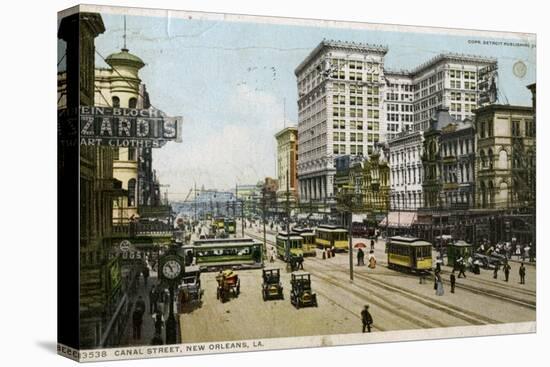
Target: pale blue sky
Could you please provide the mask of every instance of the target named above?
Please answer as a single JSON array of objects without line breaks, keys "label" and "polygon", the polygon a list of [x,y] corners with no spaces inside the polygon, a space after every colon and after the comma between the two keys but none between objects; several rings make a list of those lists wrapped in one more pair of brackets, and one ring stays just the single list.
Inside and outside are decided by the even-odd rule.
[{"label": "pale blue sky", "polygon": [[[398,69],[412,68],[443,52],[455,52],[496,57],[499,67],[500,89],[510,104],[530,105],[530,92],[524,87],[535,81],[536,48],[476,45],[467,43],[469,39],[492,39],[487,37],[470,37],[417,33],[407,33],[267,24],[127,16],[127,46],[132,53],[142,58],[146,65],[140,72],[140,77],[147,86],[153,105],[170,115],[182,115],[184,121],[183,142],[168,144],[154,153],[154,164],[162,183],[171,184],[172,199],[179,198],[196,182],[211,188],[225,189],[234,186],[235,182],[252,183],[266,176],[275,176],[275,140],[273,135],[284,126],[283,119],[285,114],[287,123],[295,123],[297,117],[295,68],[323,38],[386,45],[389,49],[384,62],[387,68]],[[102,14],[107,31],[96,39],[96,49],[105,57],[121,48],[123,44],[123,16]],[[527,66],[527,75],[520,79],[512,74],[512,64],[521,59]],[[97,56],[96,66],[106,66]]]}]

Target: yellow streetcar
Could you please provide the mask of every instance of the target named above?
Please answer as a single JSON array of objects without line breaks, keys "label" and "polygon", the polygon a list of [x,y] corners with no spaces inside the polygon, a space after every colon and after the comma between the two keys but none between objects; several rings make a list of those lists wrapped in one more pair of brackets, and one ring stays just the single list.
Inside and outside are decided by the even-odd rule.
[{"label": "yellow streetcar", "polygon": [[386,250],[388,258],[388,268],[415,272],[422,272],[432,270],[432,243],[412,237],[396,236],[390,238],[386,245]]},{"label": "yellow streetcar", "polygon": [[348,241],[348,231],[344,228],[339,226],[333,225],[321,225],[317,227],[315,234],[315,242],[318,247],[325,249],[331,248],[333,245],[337,252],[344,252],[348,251],[349,244]]},{"label": "yellow streetcar", "polygon": [[316,250],[315,235],[312,229],[308,228],[300,227],[295,227],[290,231],[299,235],[303,238],[303,242],[302,246],[303,256],[316,256]]},{"label": "yellow streetcar", "polygon": [[286,231],[282,231],[277,234],[276,239],[276,244],[277,256],[286,261],[290,260],[286,258],[286,247],[288,242],[289,249],[289,253],[291,257],[303,257],[303,248],[302,250],[303,243],[303,239],[301,236],[294,233],[290,233],[290,236]]},{"label": "yellow streetcar", "polygon": [[223,217],[216,217],[215,219],[214,217],[213,225],[216,226],[217,229],[224,229],[225,227],[225,218]]}]

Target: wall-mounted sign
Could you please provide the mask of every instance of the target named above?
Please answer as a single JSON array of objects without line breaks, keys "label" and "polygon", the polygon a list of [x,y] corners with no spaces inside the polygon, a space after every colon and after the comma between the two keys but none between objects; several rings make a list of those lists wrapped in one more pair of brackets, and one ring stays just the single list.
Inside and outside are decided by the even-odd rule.
[{"label": "wall-mounted sign", "polygon": [[80,145],[145,148],[159,148],[168,141],[181,142],[182,117],[169,117],[160,111],[152,109],[118,108],[90,106],[80,106]]}]

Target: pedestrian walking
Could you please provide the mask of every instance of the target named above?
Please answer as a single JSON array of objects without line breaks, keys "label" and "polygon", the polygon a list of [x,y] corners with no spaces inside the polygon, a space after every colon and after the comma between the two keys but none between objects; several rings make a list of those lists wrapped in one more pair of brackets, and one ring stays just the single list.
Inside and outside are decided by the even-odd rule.
[{"label": "pedestrian walking", "polygon": [[146,307],[145,303],[141,295],[140,295],[137,300],[135,305],[135,309],[139,311],[142,315],[145,313]]},{"label": "pedestrian walking", "polygon": [[164,326],[165,319],[164,318],[162,313],[161,312],[157,312],[152,316],[155,330],[155,333],[157,333],[160,335],[162,335],[162,329]]},{"label": "pedestrian walking", "polygon": [[152,314],[156,312],[157,311],[156,309],[158,297],[158,293],[155,285],[152,285],[151,289],[149,293],[149,306],[150,314]]},{"label": "pedestrian walking", "polygon": [[464,277],[465,278],[466,278],[465,269],[466,268],[464,260],[462,260],[459,264],[459,271],[458,278]]},{"label": "pedestrian walking", "polygon": [[322,259],[325,260],[327,256],[326,251],[326,249],[323,249],[322,255]]},{"label": "pedestrian walking", "polygon": [[369,254],[368,261],[369,263],[368,267],[371,269],[375,269],[376,267],[376,262],[377,262],[372,250],[371,250]]},{"label": "pedestrian walking", "polygon": [[365,305],[363,310],[361,312],[362,323],[363,329],[362,327],[362,331],[364,334],[366,329],[370,334],[371,330],[371,327],[373,323],[373,319],[372,316],[369,311],[369,305]]},{"label": "pedestrian walking", "polygon": [[303,264],[304,260],[303,255],[300,255],[297,260],[297,269],[299,270],[301,270],[299,269],[304,270]]},{"label": "pedestrian walking", "polygon": [[498,262],[497,264],[495,264],[493,275],[493,278],[496,279],[497,279],[499,268]]},{"label": "pedestrian walking", "polygon": [[525,280],[526,270],[524,265],[523,262],[522,262],[519,269],[520,283],[521,284],[525,284]]},{"label": "pedestrian walking", "polygon": [[334,244],[331,248],[331,253],[332,257],[335,257],[336,250],[335,249]]},{"label": "pedestrian walking", "polygon": [[[455,291],[456,279],[454,269],[450,276],[451,293],[455,293]],[[460,273],[459,276],[460,278]]]},{"label": "pedestrian walking", "polygon": [[360,248],[359,247],[357,254],[357,266],[365,265],[364,264],[364,251]]},{"label": "pedestrian walking", "polygon": [[371,239],[370,244],[370,250],[373,251],[374,251],[375,245],[375,243],[373,239]]},{"label": "pedestrian walking", "polygon": [[153,345],[163,345],[164,343],[164,342],[161,335],[157,333],[156,332],[150,344]]},{"label": "pedestrian walking", "polygon": [[133,339],[137,339],[137,340],[141,339],[141,333],[143,318],[143,313],[136,307],[133,312],[132,317],[133,335]]},{"label": "pedestrian walking", "polygon": [[511,268],[507,261],[503,267],[504,272],[505,276],[505,281],[508,282],[509,278],[510,270]]},{"label": "pedestrian walking", "polygon": [[443,296],[444,294],[444,290],[442,280],[440,274],[437,274],[436,277],[436,295],[439,296]]},{"label": "pedestrian walking", "polygon": [[144,281],[144,286],[147,287],[148,281],[148,279],[150,275],[150,273],[148,265],[145,262],[144,269],[143,268],[142,273]]}]

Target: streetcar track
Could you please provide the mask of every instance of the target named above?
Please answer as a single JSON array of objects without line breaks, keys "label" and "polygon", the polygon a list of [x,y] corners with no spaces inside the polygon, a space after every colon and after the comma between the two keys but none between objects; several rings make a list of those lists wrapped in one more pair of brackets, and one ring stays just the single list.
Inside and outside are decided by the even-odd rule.
[{"label": "streetcar track", "polygon": [[[357,313],[342,305],[338,303],[337,302],[334,298],[329,297],[324,291],[320,291],[317,289],[315,289],[315,293],[316,293],[330,301],[336,306],[350,313],[356,318],[360,320],[361,320],[361,318]],[[372,326],[375,329],[379,331],[387,331],[387,330],[381,327],[377,326],[377,324],[373,323]]]},{"label": "streetcar track", "polygon": [[[524,294],[528,296],[532,296],[536,297],[536,291],[534,291],[527,289],[520,288],[515,286],[511,286],[506,284],[502,284],[494,281],[489,280],[470,276],[468,279],[474,282],[488,284],[486,285],[491,285],[499,288],[508,290],[519,293]],[[451,272],[444,270],[445,271],[441,271],[446,274],[450,274]]]},{"label": "streetcar track", "polygon": [[[497,291],[491,290],[484,288],[479,288],[469,285],[460,284],[456,284],[457,288],[465,290],[475,294],[481,294],[485,295],[516,305],[526,308],[532,309],[536,309],[536,301],[531,301],[522,299],[508,295],[503,294]],[[399,287],[385,282],[377,278],[377,281],[384,283],[388,286],[399,288]],[[475,280],[485,281],[489,284],[493,285],[502,286],[482,279],[477,279]],[[273,247],[274,242],[266,239],[266,242],[269,242]],[[525,291],[526,295],[530,295],[528,290],[518,290],[521,291]],[[260,237],[253,235],[249,234],[249,236],[255,237],[256,239],[260,239]],[[405,274],[400,274],[403,276],[413,277],[413,276]],[[450,282],[446,280],[442,280],[447,284],[450,284]],[[311,258],[320,261],[315,256]],[[360,277],[363,276],[359,273],[355,273]],[[488,322],[491,323],[498,323],[498,321]],[[403,292],[409,291],[401,288]],[[362,279],[367,279],[364,275]],[[341,268],[337,270],[342,271]],[[386,275],[391,275],[389,274],[383,274]]]},{"label": "streetcar track", "polygon": [[[413,300],[424,305],[438,310],[449,315],[475,325],[492,324],[498,324],[502,322],[456,306],[443,302],[439,303],[432,300],[428,301],[423,297],[425,296],[418,293],[383,281],[379,279],[367,279],[367,276],[356,272],[357,277],[365,280],[369,280],[369,283],[375,282],[380,287],[389,291],[396,291],[406,298]],[[330,264],[329,267],[339,272],[346,272],[339,267],[335,269],[336,264]],[[314,257],[312,260],[319,264],[329,265]],[[372,291],[367,288],[357,284],[354,285],[366,291]],[[343,286],[330,281],[327,277],[325,280],[337,286]],[[267,240],[266,241],[273,245],[273,241]],[[324,278],[317,273],[316,277]],[[353,294],[358,292],[350,290]],[[388,303],[395,303],[390,301]]]},{"label": "streetcar track", "polygon": [[[353,284],[357,287],[365,291],[373,294],[383,302],[367,297],[367,295],[342,284],[339,280],[321,275],[316,271],[309,270],[310,273],[315,274],[316,277],[322,279],[326,282],[340,288],[344,288],[349,292],[359,298],[367,301],[383,309],[388,309],[387,305],[389,305],[392,313],[409,322],[423,328],[445,327],[449,326],[437,320],[430,320],[433,325],[426,323],[426,318],[421,319],[411,310],[399,310],[402,306],[401,304],[389,299],[389,297],[357,284]],[[450,315],[472,324],[483,324],[477,320],[470,318],[457,317],[456,315]],[[319,264],[323,264],[320,260],[313,256],[312,260],[314,260]],[[270,245],[274,245],[273,241],[266,240]],[[411,299],[412,297],[405,294],[404,297]],[[495,324],[497,321],[492,320]],[[445,313],[450,314],[450,312],[446,312]]]},{"label": "streetcar track", "polygon": [[[532,301],[507,294],[504,294],[498,291],[481,287],[479,288],[468,284],[460,283],[455,283],[455,287],[458,289],[462,289],[476,294],[486,295],[491,297],[505,301],[512,304],[531,309],[536,310],[536,300]],[[382,276],[386,276],[390,274],[370,274],[377,278]],[[481,279],[478,280],[486,281],[486,284],[493,285],[500,285]],[[534,294],[529,294],[530,290],[526,290],[525,296],[534,296]],[[405,274],[403,276],[411,278],[415,278],[416,276]],[[442,280],[444,283],[450,285],[450,281],[443,279]],[[475,281],[479,279],[472,278],[471,279]],[[446,274],[450,274],[449,272],[445,272]],[[500,288],[506,289],[504,286]]]},{"label": "streetcar track", "polygon": [[[393,301],[389,301],[387,297],[376,294],[373,290],[369,290],[368,289],[369,293],[374,293],[377,298],[383,300],[383,302],[379,302],[377,299],[370,298],[365,294],[358,291],[345,286],[337,282],[335,279],[333,280],[328,277],[323,276],[318,273],[314,271],[310,271],[310,273],[315,274],[316,278],[322,279],[326,282],[331,284],[340,288],[344,288],[348,292],[363,300],[365,300],[372,304],[376,305],[382,309],[386,310],[389,308],[384,304],[388,304],[391,306],[401,307],[402,306]],[[405,312],[391,308],[391,313],[398,316],[403,319],[422,328],[433,328],[436,326],[429,325],[423,320],[418,318],[417,316],[411,315],[412,311]],[[434,320],[430,320],[435,324],[440,327],[444,327],[446,325]]]},{"label": "streetcar track", "polygon": [[[495,324],[503,323],[502,322],[461,308],[447,303],[439,301],[429,300],[423,295],[377,279],[369,278],[361,274],[356,274],[357,277],[368,281],[370,285],[378,286],[380,288],[397,293],[406,298],[413,301],[424,305],[432,309],[435,309],[448,315],[467,322],[474,325]],[[333,270],[339,273],[345,273],[345,271],[339,268]],[[371,290],[369,288],[356,284],[357,287],[366,290]],[[441,325],[445,327],[449,325]]]}]

